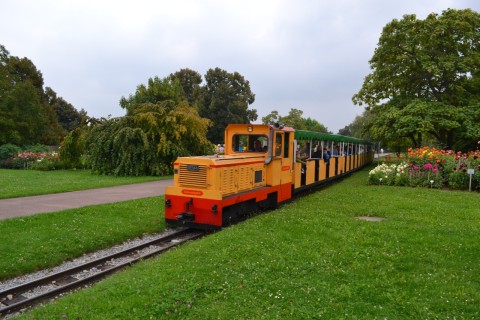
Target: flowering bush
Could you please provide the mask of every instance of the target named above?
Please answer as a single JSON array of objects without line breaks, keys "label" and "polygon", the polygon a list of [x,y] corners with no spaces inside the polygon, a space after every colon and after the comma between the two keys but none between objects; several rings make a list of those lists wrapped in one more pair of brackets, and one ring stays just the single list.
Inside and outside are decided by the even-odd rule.
[{"label": "flowering bush", "polygon": [[468,169],[474,169],[474,174],[472,177],[472,189],[480,190],[480,151],[478,150],[465,153],[448,150],[438,150],[434,148],[426,147],[415,149],[410,148],[407,153],[385,158],[384,162],[369,172],[369,184],[408,186],[417,186],[441,188],[442,187],[448,187],[454,189],[469,189],[470,175],[467,173]]},{"label": "flowering bush", "polygon": [[54,151],[50,152],[40,152],[24,151],[19,153],[13,158],[12,162],[22,163],[23,168],[28,169],[33,169],[45,171],[51,170],[60,169],[64,168],[63,164],[60,160],[58,153]]}]

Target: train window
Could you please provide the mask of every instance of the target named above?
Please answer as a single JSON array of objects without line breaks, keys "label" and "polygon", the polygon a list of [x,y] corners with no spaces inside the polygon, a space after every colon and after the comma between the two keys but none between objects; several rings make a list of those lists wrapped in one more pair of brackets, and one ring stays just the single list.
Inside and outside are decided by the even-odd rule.
[{"label": "train window", "polygon": [[266,152],[268,149],[268,137],[264,135],[237,134],[233,136],[232,147],[234,152]]},{"label": "train window", "polygon": [[289,153],[290,137],[290,133],[286,132],[285,134],[284,151],[283,153],[285,158],[287,158],[289,157]]},{"label": "train window", "polygon": [[276,133],[275,140],[275,156],[281,156],[282,154],[282,134],[280,133]]}]

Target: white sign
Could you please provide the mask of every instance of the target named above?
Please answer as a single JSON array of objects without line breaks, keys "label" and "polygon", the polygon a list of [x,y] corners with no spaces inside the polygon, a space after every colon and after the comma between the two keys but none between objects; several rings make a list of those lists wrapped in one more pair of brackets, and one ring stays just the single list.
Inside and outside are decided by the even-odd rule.
[{"label": "white sign", "polygon": [[467,169],[467,174],[472,175],[474,174],[474,169]]}]

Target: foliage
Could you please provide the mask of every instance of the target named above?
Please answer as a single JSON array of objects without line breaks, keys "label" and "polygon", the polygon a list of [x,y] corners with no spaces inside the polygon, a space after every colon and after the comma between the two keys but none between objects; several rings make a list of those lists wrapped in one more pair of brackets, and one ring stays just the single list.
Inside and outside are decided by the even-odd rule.
[{"label": "foliage", "polygon": [[[200,118],[196,109],[190,106],[186,100],[175,100],[182,89],[178,85],[178,81],[171,81],[167,79],[150,79],[148,88],[144,86],[139,86],[136,94],[124,100],[125,106],[129,111],[125,117],[112,119],[104,119],[101,124],[94,126],[88,134],[85,143],[86,158],[93,171],[102,174],[126,176],[153,175],[170,175],[176,157],[194,154],[204,154],[209,150],[210,144],[205,135],[209,123],[207,119]],[[175,99],[160,100],[169,97]],[[166,88],[169,83],[171,88]]]},{"label": "foliage", "polygon": [[67,125],[62,129],[65,120],[61,114],[62,110],[69,109],[70,114],[75,114],[74,108],[61,98],[56,99],[56,94],[49,88],[43,89],[43,78],[42,74],[29,59],[11,56],[4,46],[0,45],[0,144],[10,143],[21,145],[40,143],[51,145],[58,145],[68,129]]},{"label": "foliage", "polygon": [[126,110],[128,115],[132,115],[138,106],[149,103],[155,103],[161,101],[173,101],[174,104],[178,104],[184,97],[183,90],[180,81],[167,78],[160,79],[158,76],[153,78],[149,78],[147,85],[141,84],[138,86],[134,95],[130,94],[128,98],[122,97],[120,101],[120,106]]},{"label": "foliage", "polygon": [[21,148],[16,145],[9,143],[10,144],[5,144],[0,146],[0,161],[3,161],[13,157],[18,154],[21,150]]},{"label": "foliage", "polygon": [[0,146],[0,168],[6,168],[19,169],[23,167],[23,161],[20,161],[14,160],[16,155],[20,152],[21,152],[21,148],[13,144],[5,144]]},{"label": "foliage", "polygon": [[278,123],[293,127],[298,130],[307,130],[311,131],[328,133],[328,129],[324,125],[313,119],[309,117],[304,119],[302,116],[304,111],[294,108],[292,108],[287,116],[281,116],[278,111],[274,110],[269,114],[262,118],[262,122],[265,124],[273,124]]},{"label": "foliage", "polygon": [[478,150],[466,153],[458,152],[456,153],[450,150],[437,150],[436,148],[425,147],[416,149],[410,148],[406,154],[399,154],[394,157],[387,156],[384,163],[380,164],[369,172],[368,184],[379,185],[387,185],[440,188],[447,187],[454,189],[465,190],[469,188],[469,176],[466,169],[474,169],[475,173],[472,177],[472,189],[480,190],[480,151]]},{"label": "foliage", "polygon": [[207,138],[215,144],[224,143],[224,132],[227,124],[234,123],[250,123],[258,118],[256,109],[248,109],[248,106],[255,101],[255,96],[251,91],[249,82],[241,75],[237,72],[231,73],[218,68],[208,70],[205,76],[206,83],[202,90],[202,105],[198,107],[200,116],[211,120],[212,124],[209,128],[207,134]]},{"label": "foliage", "polygon": [[480,97],[480,68],[480,14],[470,9],[461,10],[447,9],[440,15],[432,13],[424,20],[418,20],[415,15],[406,15],[400,20],[395,19],[384,27],[374,54],[370,62],[372,73],[366,76],[362,88],[353,97],[354,104],[367,104],[367,111],[373,114],[373,120],[369,125],[370,133],[374,139],[387,143],[397,144],[404,143],[404,139],[410,140],[409,145],[420,146],[428,139],[434,139],[441,148],[457,148],[471,145],[479,138],[478,124],[480,117],[479,101]]},{"label": "foliage", "polygon": [[199,101],[201,94],[201,89],[200,85],[202,82],[202,76],[197,72],[193,70],[186,68],[176,72],[170,75],[170,78],[174,81],[178,80],[183,90],[184,95],[190,105],[195,106],[199,105]]},{"label": "foliage", "polygon": [[62,160],[67,168],[85,168],[86,166],[84,157],[85,153],[86,137],[90,131],[90,127],[86,126],[82,126],[75,129],[70,132],[64,139],[60,148],[60,156]]}]

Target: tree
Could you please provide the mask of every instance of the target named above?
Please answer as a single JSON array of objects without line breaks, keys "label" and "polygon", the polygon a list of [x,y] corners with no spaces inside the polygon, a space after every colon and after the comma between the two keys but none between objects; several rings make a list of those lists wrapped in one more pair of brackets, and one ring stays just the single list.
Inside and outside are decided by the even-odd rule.
[{"label": "tree", "polygon": [[36,88],[29,82],[18,83],[1,98],[0,103],[0,145],[8,143],[12,143],[17,145],[34,144],[44,142],[40,139],[44,134],[47,123],[47,119],[43,111],[43,106],[37,94]]},{"label": "tree", "polygon": [[281,116],[279,120],[280,123],[294,128],[300,130],[305,130],[306,128],[304,119],[302,118],[303,112],[302,110],[294,108],[291,108],[287,116]]},{"label": "tree", "polygon": [[[461,139],[470,139],[462,132],[469,131],[468,122],[464,115],[467,110],[477,108],[480,95],[480,14],[469,9],[461,10],[447,9],[440,15],[432,13],[424,20],[418,20],[415,15],[405,15],[402,20],[394,20],[384,27],[370,64],[372,71],[365,79],[361,89],[353,97],[354,104],[367,105],[367,110],[373,114],[373,121],[370,125],[372,137],[378,140],[399,140],[407,138],[416,146],[421,146],[425,138],[434,139],[443,147],[453,147],[464,143]],[[477,116],[476,111],[467,113]]]},{"label": "tree", "polygon": [[47,99],[48,103],[53,109],[59,123],[66,132],[72,131],[79,126],[84,118],[87,117],[87,113],[83,108],[79,111],[71,104],[66,101],[61,97],[57,97],[57,94],[50,88],[46,86],[45,92]]},{"label": "tree", "polygon": [[258,118],[256,109],[248,109],[248,106],[254,102],[255,96],[251,91],[249,82],[237,72],[231,73],[218,68],[208,70],[205,76],[206,84],[202,89],[202,93],[204,101],[202,106],[200,106],[200,115],[211,120],[212,124],[207,133],[207,138],[215,144],[224,142],[224,131],[227,124],[232,123],[250,123]]},{"label": "tree", "polygon": [[270,124],[279,123],[285,125],[290,126],[298,130],[307,130],[311,131],[328,133],[328,129],[324,125],[320,123],[316,120],[311,118],[302,118],[303,111],[295,108],[292,108],[287,116],[281,116],[278,111],[274,110],[266,116],[261,119],[264,124]]},{"label": "tree", "polygon": [[185,97],[180,81],[172,78],[166,78],[160,79],[159,77],[149,78],[147,86],[141,84],[138,86],[134,95],[129,95],[128,99],[124,97],[121,97],[119,105],[127,111],[127,115],[131,115],[135,112],[135,108],[145,103],[155,103],[161,101],[170,100],[177,104]]},{"label": "tree", "polygon": [[0,45],[0,144],[7,143],[15,143],[21,145],[29,145],[38,143],[43,144],[55,145],[59,144],[66,132],[60,124],[56,110],[56,105],[50,104],[49,95],[54,91],[48,88],[44,92],[43,85],[44,83],[42,74],[29,59],[11,56],[4,46]]},{"label": "tree", "polygon": [[360,115],[355,117],[355,119],[350,124],[339,130],[338,134],[346,136],[349,136],[365,140],[372,140],[367,129],[369,124],[373,120],[369,118],[370,115],[371,114],[365,111]]},{"label": "tree", "polygon": [[183,90],[185,96],[190,105],[195,106],[193,105],[198,105],[199,96],[201,95],[201,89],[200,85],[202,82],[202,76],[197,72],[193,70],[186,68],[176,72],[170,75],[170,77],[173,81],[178,80]]},{"label": "tree", "polygon": [[116,175],[161,175],[170,174],[173,166],[173,161],[180,156],[206,154],[212,146],[205,136],[210,121],[200,117],[196,108],[192,107],[184,97],[180,82],[169,77],[162,79],[157,77],[149,79],[148,86],[139,85],[135,93],[126,98],[122,97],[121,102],[123,107],[127,109],[127,116],[110,119],[102,119],[91,125],[82,127],[83,134],[77,130],[73,131],[65,140],[65,153],[71,163],[79,163],[79,155],[72,148],[85,150],[86,158],[93,171],[101,174]]},{"label": "tree", "polygon": [[276,123],[280,123],[280,120],[281,116],[280,116],[278,111],[274,110],[270,112],[271,113],[262,118],[262,123],[265,124],[269,124],[271,125]]}]

